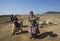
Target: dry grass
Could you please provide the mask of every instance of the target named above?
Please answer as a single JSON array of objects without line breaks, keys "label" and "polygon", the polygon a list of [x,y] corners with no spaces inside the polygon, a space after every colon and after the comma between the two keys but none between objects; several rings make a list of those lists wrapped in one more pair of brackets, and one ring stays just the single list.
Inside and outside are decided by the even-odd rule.
[{"label": "dry grass", "polygon": [[[40,21],[42,21],[48,19],[52,20],[58,23],[58,25],[52,25],[44,26],[43,28],[39,28],[40,32],[40,37],[39,35],[40,38],[38,40],[38,38],[34,40],[35,39],[29,39],[30,35],[30,34],[26,32],[18,34],[19,35],[13,35],[12,37],[11,33],[12,25],[13,24],[9,23],[0,24],[0,41],[60,41],[60,18],[56,16],[52,16],[48,15],[50,16],[45,15],[44,16],[40,16]],[[21,16],[23,17],[19,16],[18,15],[19,19],[23,19],[24,26],[25,25],[29,25],[28,18],[28,16]],[[24,31],[28,30],[28,27],[22,27]],[[54,35],[58,35],[56,36],[54,38]],[[54,34],[51,33],[52,31],[53,33]],[[52,35],[52,36],[51,37],[51,35]]]}]

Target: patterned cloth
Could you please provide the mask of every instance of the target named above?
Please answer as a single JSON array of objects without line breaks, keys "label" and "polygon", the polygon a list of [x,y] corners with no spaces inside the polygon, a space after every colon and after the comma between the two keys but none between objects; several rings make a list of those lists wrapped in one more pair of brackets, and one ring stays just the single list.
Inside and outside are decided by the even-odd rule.
[{"label": "patterned cloth", "polygon": [[12,23],[13,27],[12,28],[12,32],[17,32],[21,29],[20,25],[19,27],[16,27],[14,23]]},{"label": "patterned cloth", "polygon": [[12,30],[15,32],[17,32],[21,29],[16,27]]},{"label": "patterned cloth", "polygon": [[31,24],[31,25],[28,30],[29,33],[35,34],[39,33],[39,31],[38,27],[39,23],[38,24],[37,20],[34,20],[34,21],[30,19],[35,18],[37,17],[34,15],[31,17],[29,15],[29,20]]},{"label": "patterned cloth", "polygon": [[28,32],[34,34],[38,33],[37,34],[40,32],[39,31],[39,30],[37,26],[31,26],[30,28],[29,26]]}]

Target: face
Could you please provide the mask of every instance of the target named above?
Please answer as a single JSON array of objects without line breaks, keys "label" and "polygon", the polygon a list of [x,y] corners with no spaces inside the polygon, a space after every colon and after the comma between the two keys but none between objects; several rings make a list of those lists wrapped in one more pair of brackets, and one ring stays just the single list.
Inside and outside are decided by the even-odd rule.
[{"label": "face", "polygon": [[33,12],[30,12],[30,16],[33,16]]},{"label": "face", "polygon": [[30,13],[30,16],[32,16],[34,15]]}]

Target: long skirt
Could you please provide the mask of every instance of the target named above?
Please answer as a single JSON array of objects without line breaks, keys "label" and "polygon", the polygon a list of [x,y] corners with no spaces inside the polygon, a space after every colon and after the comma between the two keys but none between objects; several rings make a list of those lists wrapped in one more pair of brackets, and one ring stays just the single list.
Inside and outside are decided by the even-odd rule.
[{"label": "long skirt", "polygon": [[13,22],[12,32],[18,32],[21,28],[16,27]]},{"label": "long skirt", "polygon": [[38,27],[39,26],[31,26],[30,28],[29,26],[28,32],[32,34],[36,34],[40,33]]}]

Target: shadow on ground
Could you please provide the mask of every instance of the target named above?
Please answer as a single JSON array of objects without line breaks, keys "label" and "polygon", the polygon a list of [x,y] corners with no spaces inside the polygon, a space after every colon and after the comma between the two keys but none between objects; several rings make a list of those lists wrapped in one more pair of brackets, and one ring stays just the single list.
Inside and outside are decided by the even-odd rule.
[{"label": "shadow on ground", "polygon": [[28,32],[26,29],[25,31],[16,33],[16,35],[23,34],[27,34]]},{"label": "shadow on ground", "polygon": [[48,36],[53,37],[57,37],[58,35],[52,32],[52,31],[50,32],[45,32],[37,36],[39,37],[36,38],[41,39],[43,39],[47,37]]},{"label": "shadow on ground", "polygon": [[[41,34],[36,37],[38,39],[43,39],[49,36],[54,38],[55,37],[59,36],[51,31],[49,32],[45,32]],[[22,32],[16,33],[16,35],[23,34],[27,34],[29,32],[27,30]]]}]

